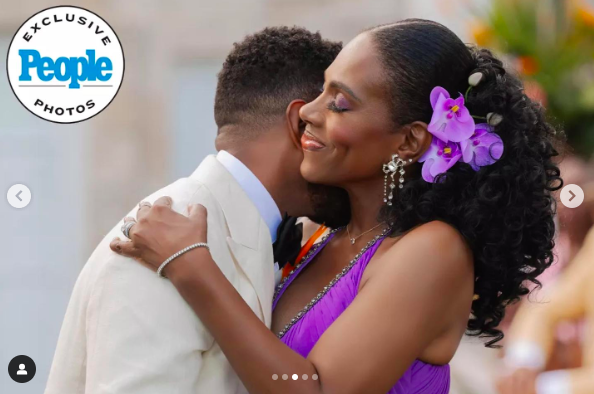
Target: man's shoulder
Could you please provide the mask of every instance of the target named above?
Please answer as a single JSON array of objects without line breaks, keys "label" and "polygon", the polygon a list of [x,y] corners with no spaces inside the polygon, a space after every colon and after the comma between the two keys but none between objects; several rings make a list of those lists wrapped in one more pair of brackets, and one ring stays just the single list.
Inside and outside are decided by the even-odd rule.
[{"label": "man's shoulder", "polygon": [[[178,204],[186,203],[184,204],[192,203],[197,200],[205,199],[206,200],[214,199],[214,197],[202,181],[189,177],[181,178],[174,182],[158,190],[141,200],[152,203],[159,198],[164,196],[168,196],[172,198],[174,202],[174,210]],[[131,211],[135,211],[136,207]]]},{"label": "man's shoulder", "polygon": [[[135,217],[138,207],[138,203],[103,237],[87,261],[79,277],[79,281],[84,282],[84,286],[91,287],[104,286],[106,282],[119,284],[123,281],[129,281],[131,287],[136,287],[132,284],[153,282],[162,284],[162,279],[145,267],[129,258],[121,256],[111,251],[109,244],[115,237],[124,238],[121,229],[125,216]],[[188,204],[194,204],[199,203],[205,205],[214,216],[218,205],[214,197],[201,181],[190,178],[181,178],[146,197],[138,202],[146,201],[152,203],[160,197],[167,196],[173,198],[173,210],[186,215]]]}]

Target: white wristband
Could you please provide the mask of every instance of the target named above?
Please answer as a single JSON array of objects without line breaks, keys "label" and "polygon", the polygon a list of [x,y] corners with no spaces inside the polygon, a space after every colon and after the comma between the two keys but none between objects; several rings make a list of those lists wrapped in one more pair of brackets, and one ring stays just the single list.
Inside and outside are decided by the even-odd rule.
[{"label": "white wristband", "polygon": [[191,245],[179,251],[173,255],[163,262],[159,268],[158,267],[157,273],[159,277],[166,278],[163,274],[163,271],[166,266],[172,261],[176,258],[194,249],[199,247],[203,247],[210,251],[209,246],[205,243],[197,243],[192,245]]},{"label": "white wristband", "polygon": [[571,394],[571,380],[569,371],[559,370],[557,371],[553,371],[541,373],[536,380],[536,394]]},{"label": "white wristband", "polygon": [[505,355],[504,362],[507,367],[511,369],[527,368],[530,369],[540,370],[544,369],[546,362],[546,357],[544,351],[537,343],[529,341],[522,340],[520,341],[512,342],[506,350]]}]

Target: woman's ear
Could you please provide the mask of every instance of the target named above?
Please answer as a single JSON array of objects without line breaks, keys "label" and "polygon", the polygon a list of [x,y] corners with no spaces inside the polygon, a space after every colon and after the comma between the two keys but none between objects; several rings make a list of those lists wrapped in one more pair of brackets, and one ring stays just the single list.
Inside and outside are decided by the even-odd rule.
[{"label": "woman's ear", "polygon": [[414,163],[426,152],[430,145],[432,140],[432,136],[427,129],[428,125],[424,122],[416,121],[403,127],[401,132],[403,133],[403,141],[398,149],[399,156],[406,159],[412,159]]},{"label": "woman's ear", "polygon": [[301,149],[301,137],[304,132],[305,128],[305,122],[300,118],[299,113],[300,109],[307,103],[303,100],[294,100],[287,106],[286,113],[286,120],[287,130],[289,134],[291,140],[297,148]]}]

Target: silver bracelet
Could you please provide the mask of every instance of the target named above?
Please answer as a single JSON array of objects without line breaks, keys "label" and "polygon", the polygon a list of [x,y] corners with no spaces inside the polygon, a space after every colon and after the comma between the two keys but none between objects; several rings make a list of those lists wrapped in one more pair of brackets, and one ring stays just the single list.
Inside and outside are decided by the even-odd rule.
[{"label": "silver bracelet", "polygon": [[205,243],[197,243],[192,245],[191,245],[179,251],[170,257],[161,264],[157,271],[157,275],[162,278],[166,278],[166,277],[163,273],[164,268],[172,261],[176,258],[196,248],[203,247],[210,251],[209,246]]}]

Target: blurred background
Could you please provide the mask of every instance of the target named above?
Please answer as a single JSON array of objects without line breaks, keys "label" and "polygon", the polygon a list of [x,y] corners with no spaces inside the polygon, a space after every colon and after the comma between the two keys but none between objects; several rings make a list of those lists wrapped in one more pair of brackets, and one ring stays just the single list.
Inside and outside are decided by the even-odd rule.
[{"label": "blurred background", "polygon": [[[0,188],[4,196],[12,184],[23,183],[32,190],[32,202],[26,209],[13,209],[2,196],[0,204],[0,362],[3,371],[13,357],[24,353],[37,363],[37,376],[27,384],[15,384],[5,372],[0,373],[0,394],[43,393],[66,305],[78,274],[97,243],[127,212],[145,196],[181,177],[189,175],[206,155],[214,152],[215,125],[212,112],[217,73],[234,42],[269,25],[298,25],[321,33],[325,38],[347,42],[366,27],[412,17],[431,19],[445,24],[467,42],[491,47],[505,57],[507,64],[525,78],[528,94],[548,107],[552,120],[566,131],[570,145],[564,165],[573,184],[590,185],[594,174],[590,162],[594,147],[594,1],[566,0],[302,0],[297,2],[289,0],[165,0],[89,1],[70,1],[103,17],[118,34],[125,53],[126,69],[121,89],[110,106],[97,116],[85,122],[69,125],[51,124],[32,115],[15,98],[6,79],[5,61],[0,62]],[[493,383],[500,367],[500,351],[483,349],[480,343],[468,340],[461,347],[453,364],[453,394],[495,394]],[[559,268],[564,266],[579,247],[592,219],[592,201],[586,201],[579,209],[560,211]],[[61,4],[40,0],[14,1],[0,0],[0,52],[4,58],[13,35],[24,21],[42,9]],[[594,194],[586,190],[586,200]]]}]

